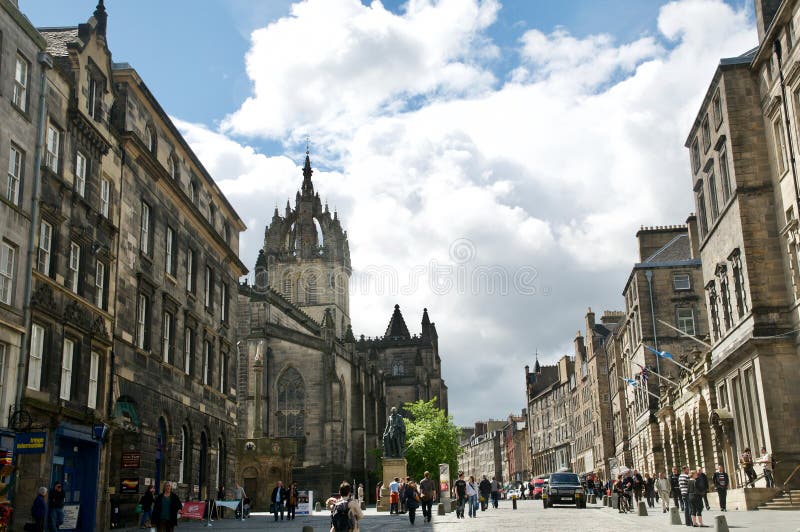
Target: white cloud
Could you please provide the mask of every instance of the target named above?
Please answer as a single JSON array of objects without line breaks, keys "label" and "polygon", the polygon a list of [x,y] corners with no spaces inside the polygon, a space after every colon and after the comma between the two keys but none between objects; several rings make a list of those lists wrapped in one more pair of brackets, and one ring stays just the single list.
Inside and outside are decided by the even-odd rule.
[{"label": "white cloud", "polygon": [[[229,134],[260,135],[283,141],[308,132],[314,136],[315,148],[337,171],[315,173],[315,187],[340,207],[340,216],[349,234],[355,272],[392,265],[402,285],[420,266],[455,264],[450,255],[453,242],[473,246],[474,257],[463,266],[467,275],[478,266],[504,268],[512,274],[524,266],[535,267],[535,295],[452,289],[440,297],[426,275],[410,294],[352,294],[351,312],[357,334],[382,334],[394,303],[400,303],[413,332],[425,305],[437,323],[452,412],[462,424],[487,415],[502,416],[523,406],[522,366],[531,362],[534,349],[554,360],[582,324],[584,310],[621,307],[619,292],[635,258],[634,233],[640,224],[679,224],[693,208],[684,139],[720,57],[742,54],[757,41],[747,13],[715,0],[685,0],[666,4],[660,10],[657,33],[621,43],[605,33],[575,38],[566,27],[547,33],[533,28],[523,36],[510,77],[499,87],[490,70],[498,50],[486,35],[499,7],[494,1],[410,1],[404,14],[392,14],[375,1],[367,7],[355,0],[308,0],[294,5],[290,15],[254,32],[247,60],[254,94],[224,122],[222,134],[189,123],[179,125],[250,227],[241,255],[251,265],[276,200],[282,208],[300,183],[299,161],[263,155],[228,138]],[[487,374],[503,380],[502,392],[487,384]]]}]

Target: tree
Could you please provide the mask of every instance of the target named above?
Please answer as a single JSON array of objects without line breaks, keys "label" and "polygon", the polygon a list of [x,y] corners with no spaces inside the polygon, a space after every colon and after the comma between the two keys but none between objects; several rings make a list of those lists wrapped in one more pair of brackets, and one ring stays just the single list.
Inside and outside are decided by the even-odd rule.
[{"label": "tree", "polygon": [[444,410],[435,407],[436,397],[427,402],[421,400],[411,403],[406,403],[403,408],[409,413],[409,417],[406,421],[407,449],[405,456],[407,463],[407,472],[413,479],[418,480],[422,478],[425,471],[431,472],[431,477],[435,480],[438,475],[438,465],[445,463],[450,465],[451,475],[454,475],[458,467],[458,456],[462,451],[459,444],[462,430],[454,424],[452,417],[447,415]]}]

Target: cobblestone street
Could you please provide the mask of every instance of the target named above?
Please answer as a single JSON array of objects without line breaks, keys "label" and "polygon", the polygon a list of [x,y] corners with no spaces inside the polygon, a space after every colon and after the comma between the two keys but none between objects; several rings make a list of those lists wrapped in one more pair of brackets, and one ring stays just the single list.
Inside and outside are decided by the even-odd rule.
[{"label": "cobblestone street", "polygon": [[[431,525],[424,524],[419,513],[414,528],[410,525],[406,515],[397,516],[377,513],[373,507],[369,509],[360,524],[361,532],[374,531],[388,532],[413,529],[451,532],[460,531],[507,531],[524,530],[553,531],[559,530],[640,531],[679,531],[685,528],[670,525],[668,515],[661,513],[660,509],[646,517],[640,517],[634,514],[620,515],[614,510],[591,504],[585,511],[565,506],[544,511],[540,501],[518,501],[518,510],[512,510],[510,502],[504,500],[499,509],[479,512],[478,518],[458,520],[453,513],[446,516],[435,516]],[[792,511],[756,511],[746,512],[732,511],[725,514],[729,527],[738,530],[779,532],[800,531],[800,513]],[[329,531],[329,513],[324,512],[311,516],[298,517],[294,522],[274,521],[271,515],[255,514],[243,523],[231,520],[214,521],[210,530],[273,530],[302,531],[303,526],[312,525],[315,532]],[[204,523],[180,524],[179,530],[208,530]],[[704,512],[704,521],[713,531],[714,517],[721,512],[713,511]]]}]

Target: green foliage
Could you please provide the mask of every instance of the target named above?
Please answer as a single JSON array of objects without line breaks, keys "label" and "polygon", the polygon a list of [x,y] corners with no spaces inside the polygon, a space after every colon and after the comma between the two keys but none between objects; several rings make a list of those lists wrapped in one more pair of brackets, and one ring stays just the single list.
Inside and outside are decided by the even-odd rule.
[{"label": "green foliage", "polygon": [[458,457],[461,452],[459,443],[461,435],[461,429],[455,425],[451,416],[447,416],[444,410],[435,407],[436,398],[426,402],[420,400],[413,403],[406,403],[403,408],[409,413],[409,417],[406,421],[406,444],[408,448],[405,455],[408,464],[407,469],[409,476],[418,481],[426,470],[431,473],[431,478],[435,481],[438,476],[438,465],[444,463],[450,464],[451,476],[455,475],[458,467]]}]

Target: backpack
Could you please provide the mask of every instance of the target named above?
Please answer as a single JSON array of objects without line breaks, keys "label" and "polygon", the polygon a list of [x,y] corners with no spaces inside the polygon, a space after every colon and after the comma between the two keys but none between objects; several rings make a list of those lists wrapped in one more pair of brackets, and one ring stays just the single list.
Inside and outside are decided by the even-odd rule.
[{"label": "backpack", "polygon": [[337,532],[346,532],[355,528],[355,524],[349,512],[349,499],[340,499],[334,506],[331,512],[331,522],[333,530]]}]

